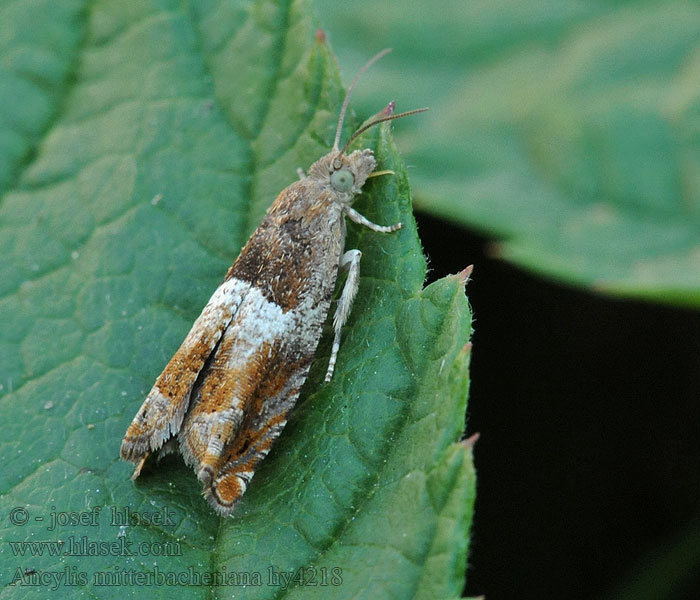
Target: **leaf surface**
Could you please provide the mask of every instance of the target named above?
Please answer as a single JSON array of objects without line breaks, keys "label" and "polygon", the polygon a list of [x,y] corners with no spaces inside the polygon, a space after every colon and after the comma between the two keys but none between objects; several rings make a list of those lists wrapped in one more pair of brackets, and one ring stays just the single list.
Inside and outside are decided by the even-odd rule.
[{"label": "leaf surface", "polygon": [[[374,222],[406,224],[397,234],[383,235],[350,226],[348,245],[363,251],[361,284],[331,385],[321,384],[329,353],[328,326],[307,385],[287,427],[230,520],[216,517],[201,496],[201,484],[177,456],[169,456],[133,484],[130,465],[118,459],[121,438],[148,390],[276,195],[329,147],[342,94],[336,63],[327,45],[316,40],[308,3],[238,2],[101,2],[91,4],[47,3],[44,27],[63,33],[52,47],[47,33],[22,38],[31,49],[24,73],[48,71],[45,82],[21,94],[4,92],[5,118],[19,131],[34,102],[48,105],[14,152],[2,153],[5,190],[0,203],[0,237],[3,253],[0,299],[1,415],[4,425],[0,482],[0,598],[22,598],[34,591],[58,588],[63,597],[135,598],[270,598],[312,596],[341,598],[454,597],[461,593],[475,483],[470,451],[459,443],[466,407],[470,320],[462,279],[456,275],[423,288],[425,265],[415,227],[406,175],[386,125],[357,142],[374,148],[381,166],[397,174],[374,179],[355,206]],[[32,3],[18,0],[2,10],[25,11],[24,27],[30,28]],[[20,542],[49,542],[55,545],[24,545]]]}]

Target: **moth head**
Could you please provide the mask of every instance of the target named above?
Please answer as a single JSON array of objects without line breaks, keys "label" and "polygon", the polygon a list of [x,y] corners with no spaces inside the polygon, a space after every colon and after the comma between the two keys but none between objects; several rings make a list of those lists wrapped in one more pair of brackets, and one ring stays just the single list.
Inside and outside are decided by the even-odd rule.
[{"label": "moth head", "polygon": [[[366,180],[372,176],[377,164],[371,149],[356,150],[349,154],[347,152],[349,146],[362,133],[373,126],[386,121],[424,111],[428,109],[418,109],[398,114],[393,114],[394,102],[390,102],[388,106],[356,131],[340,151],[335,147],[331,152],[311,167],[309,174],[317,177],[327,173],[329,186],[337,193],[354,195],[359,193]],[[375,174],[384,174],[388,171],[382,171]]]},{"label": "moth head", "polygon": [[349,154],[340,155],[336,152],[331,152],[320,159],[309,168],[309,177],[322,182],[326,185],[338,196],[340,200],[348,203],[352,201],[353,196],[360,192],[367,179],[376,167],[376,161],[373,152],[369,149],[355,151]]}]

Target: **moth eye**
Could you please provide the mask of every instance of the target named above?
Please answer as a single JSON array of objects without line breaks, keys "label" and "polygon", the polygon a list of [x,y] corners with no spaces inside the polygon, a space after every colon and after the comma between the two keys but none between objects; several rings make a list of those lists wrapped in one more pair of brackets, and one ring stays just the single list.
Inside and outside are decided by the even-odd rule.
[{"label": "moth eye", "polygon": [[331,184],[334,189],[341,192],[346,192],[350,191],[354,184],[354,178],[351,172],[345,169],[342,169],[331,174]]}]

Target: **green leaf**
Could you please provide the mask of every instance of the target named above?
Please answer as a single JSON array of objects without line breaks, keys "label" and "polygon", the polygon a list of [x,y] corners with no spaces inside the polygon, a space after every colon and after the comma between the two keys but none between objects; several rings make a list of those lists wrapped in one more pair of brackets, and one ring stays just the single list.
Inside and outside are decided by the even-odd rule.
[{"label": "green leaf", "polygon": [[362,110],[387,98],[401,99],[399,109],[428,105],[433,109],[425,116],[397,129],[398,143],[414,168],[412,176],[420,209],[485,231],[504,240],[493,249],[497,255],[546,276],[599,291],[697,307],[700,303],[700,206],[699,79],[700,6],[685,1],[584,3],[558,0],[445,2],[437,12],[430,3],[415,3],[407,10],[366,0],[350,3],[315,1],[333,34],[331,38],[350,73],[361,60],[360,56],[379,45],[393,46],[396,52],[376,68],[357,95]]},{"label": "green leaf", "polygon": [[[20,134],[15,150],[2,154],[6,188],[0,206],[0,236],[3,252],[0,298],[0,416],[3,422],[0,483],[0,600],[58,587],[62,597],[121,598],[125,595],[153,598],[259,598],[309,596],[343,598],[457,597],[462,591],[475,479],[469,449],[457,443],[463,431],[468,377],[470,318],[461,275],[423,286],[426,268],[412,215],[408,182],[386,125],[357,141],[374,148],[381,166],[397,174],[373,179],[355,207],[378,223],[405,223],[398,233],[383,235],[349,226],[348,245],[363,251],[361,283],[331,384],[321,384],[329,353],[328,327],[307,385],[286,429],[230,520],[217,517],[203,500],[199,482],[178,456],[169,456],[134,483],[129,478],[132,466],[118,459],[121,438],[148,390],[275,196],[297,177],[295,172],[328,151],[342,94],[336,63],[327,45],[315,39],[308,3],[240,2],[147,2],[47,3],[40,24],[31,18],[37,4],[21,0],[8,5],[15,21],[2,20],[3,41],[27,59],[16,77],[29,82],[25,91],[2,89],[3,116]],[[37,30],[12,39],[6,32],[20,26]],[[30,132],[21,125],[35,109],[38,118]],[[27,546],[17,542],[60,542],[63,547]],[[142,519],[122,527],[127,508]],[[297,574],[284,587],[280,572]]]}]

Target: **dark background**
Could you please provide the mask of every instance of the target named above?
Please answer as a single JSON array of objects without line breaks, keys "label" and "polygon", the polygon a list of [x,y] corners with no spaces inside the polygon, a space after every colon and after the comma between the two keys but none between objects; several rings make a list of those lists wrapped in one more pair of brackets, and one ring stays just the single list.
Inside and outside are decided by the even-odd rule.
[{"label": "dark background", "polygon": [[467,433],[482,434],[474,450],[478,484],[465,594],[486,594],[487,600],[503,598],[700,598],[700,407],[700,314],[688,310],[599,296],[549,282],[491,258],[494,241],[423,214],[417,214],[419,231],[429,263],[429,282],[474,263],[475,269],[466,291],[475,316]]}]

